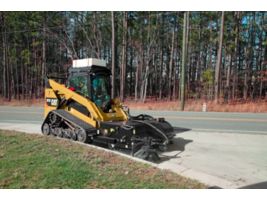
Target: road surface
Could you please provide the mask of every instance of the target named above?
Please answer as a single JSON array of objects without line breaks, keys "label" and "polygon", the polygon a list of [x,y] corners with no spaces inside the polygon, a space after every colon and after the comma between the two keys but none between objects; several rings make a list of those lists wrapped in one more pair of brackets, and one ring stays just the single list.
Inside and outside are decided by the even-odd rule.
[{"label": "road surface", "polygon": [[[174,140],[174,144],[170,146],[169,150],[161,155],[162,161],[156,165],[157,167],[171,170],[185,176],[196,179],[211,186],[215,185],[224,188],[255,187],[263,187],[267,189],[267,114],[239,113],[223,113],[209,112],[205,113],[197,112],[152,111],[139,111],[135,110],[130,112],[134,115],[142,113],[164,117],[176,128],[177,134]],[[0,106],[0,129],[10,129],[36,133],[40,133],[40,125],[42,121],[43,109],[39,107],[16,107]]]},{"label": "road surface", "polygon": [[[157,117],[165,117],[173,126],[187,129],[191,129],[195,131],[222,132],[236,133],[240,133],[267,134],[267,113],[230,113],[208,112],[188,112],[166,111],[153,111],[137,110],[135,111],[131,111],[131,115],[136,115],[144,113]],[[18,107],[0,106],[0,122],[24,124],[25,122],[35,124],[41,124],[43,117],[43,108],[39,107]]]}]

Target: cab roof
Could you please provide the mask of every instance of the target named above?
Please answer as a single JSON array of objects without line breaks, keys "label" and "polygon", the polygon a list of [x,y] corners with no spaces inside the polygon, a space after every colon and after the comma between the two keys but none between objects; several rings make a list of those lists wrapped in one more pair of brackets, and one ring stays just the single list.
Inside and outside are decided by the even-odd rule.
[{"label": "cab roof", "polygon": [[74,68],[89,67],[95,66],[106,67],[106,61],[104,60],[93,58],[88,58],[84,59],[80,59],[74,60],[73,61],[72,67]]},{"label": "cab roof", "polygon": [[69,74],[73,75],[76,74],[98,74],[111,75],[111,71],[110,69],[106,67],[106,61],[104,60],[93,58],[87,58],[85,59],[73,60],[73,65],[70,69],[69,67]]}]

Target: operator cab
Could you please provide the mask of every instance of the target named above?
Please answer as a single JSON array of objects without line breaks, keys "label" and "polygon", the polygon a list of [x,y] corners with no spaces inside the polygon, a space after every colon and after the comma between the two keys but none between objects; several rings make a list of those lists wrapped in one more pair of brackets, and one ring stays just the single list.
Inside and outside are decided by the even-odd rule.
[{"label": "operator cab", "polygon": [[111,71],[106,66],[106,62],[103,60],[90,58],[88,59],[73,60],[73,66],[69,70],[68,84],[69,89],[70,89],[83,96],[91,100],[92,101],[105,112],[109,111],[111,107],[111,88],[110,81]]}]

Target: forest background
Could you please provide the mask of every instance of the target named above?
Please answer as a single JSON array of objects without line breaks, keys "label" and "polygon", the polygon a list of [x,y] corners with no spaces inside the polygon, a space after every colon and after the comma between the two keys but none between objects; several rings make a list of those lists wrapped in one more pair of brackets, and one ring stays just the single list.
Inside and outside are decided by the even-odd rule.
[{"label": "forest background", "polygon": [[179,109],[181,94],[181,83],[182,55],[184,36],[182,31],[186,29],[188,36],[186,41],[187,53],[185,67],[185,95],[186,105],[185,110],[201,110],[205,103],[210,111],[242,111],[267,112],[267,12],[189,12],[188,24],[184,27],[184,12],[91,12],[0,12],[0,87],[1,103],[20,102],[42,102],[44,94],[44,75],[67,77],[67,68],[71,65],[73,59],[80,59],[90,57],[105,59],[110,67],[115,67],[115,77],[114,93],[126,104],[137,107],[152,109]]}]

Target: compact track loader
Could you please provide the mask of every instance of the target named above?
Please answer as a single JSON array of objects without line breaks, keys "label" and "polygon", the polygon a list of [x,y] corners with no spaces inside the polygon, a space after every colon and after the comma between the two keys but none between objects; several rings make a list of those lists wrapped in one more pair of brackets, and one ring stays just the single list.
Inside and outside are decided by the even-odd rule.
[{"label": "compact track loader", "polygon": [[133,156],[148,160],[154,160],[158,159],[157,151],[164,151],[174,135],[172,126],[163,118],[154,118],[148,115],[144,114],[132,117],[118,99],[111,99],[111,86],[110,82],[111,72],[106,66],[105,61],[97,59],[91,59],[73,60],[73,66],[69,68],[66,84],[61,84],[50,77],[46,80],[45,97],[45,105],[44,120],[41,128],[44,135],[53,135],[79,141],[85,143],[91,143],[99,146],[104,146],[113,149],[128,151]]}]

